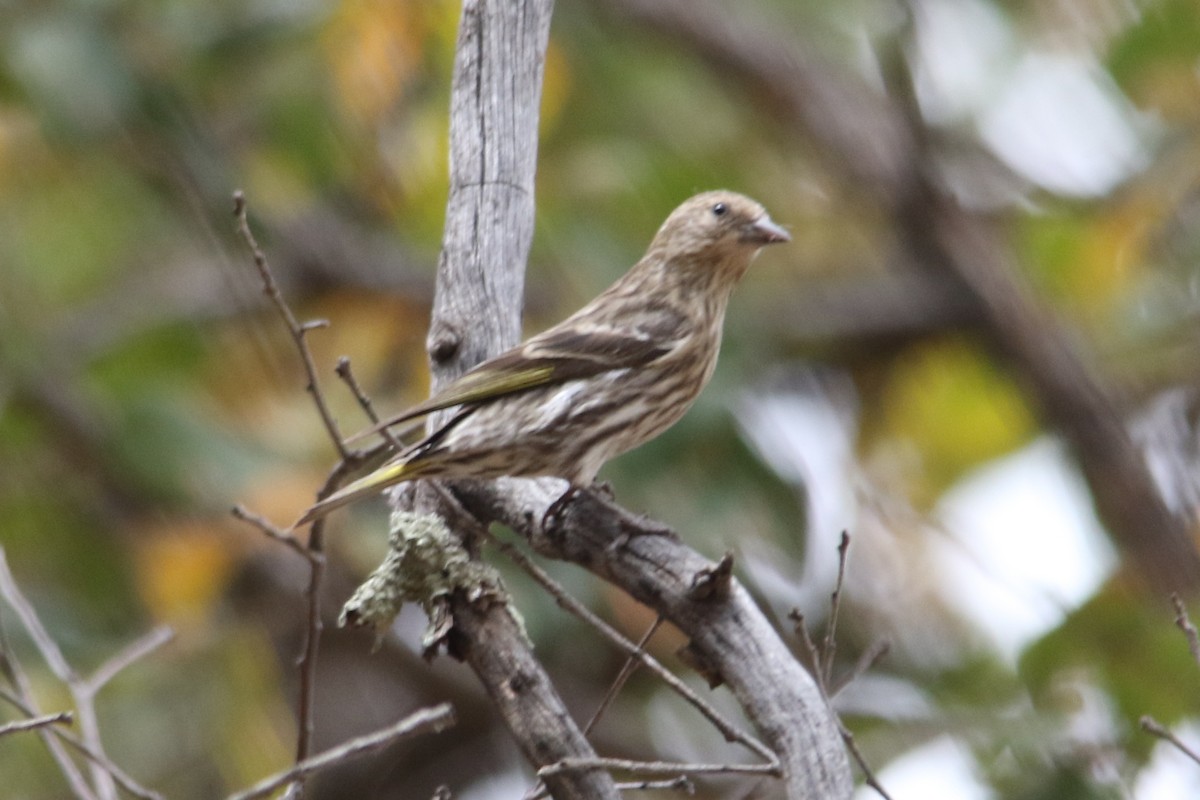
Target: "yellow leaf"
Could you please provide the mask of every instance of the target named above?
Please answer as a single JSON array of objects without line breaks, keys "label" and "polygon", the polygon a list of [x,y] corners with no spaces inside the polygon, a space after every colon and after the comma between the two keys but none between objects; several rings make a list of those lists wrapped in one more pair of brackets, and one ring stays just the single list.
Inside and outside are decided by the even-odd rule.
[{"label": "yellow leaf", "polygon": [[1035,432],[1037,426],[1019,388],[987,358],[983,350],[960,338],[946,338],[917,346],[896,360],[881,391],[882,439],[912,443],[920,455],[920,469],[911,470],[909,491],[914,504],[922,508],[935,499],[947,486],[973,466],[1012,450]]},{"label": "yellow leaf", "polygon": [[204,624],[230,579],[236,556],[242,551],[231,531],[198,521],[167,525],[140,532],[134,552],[137,588],[147,607],[160,619],[177,628],[193,627]]},{"label": "yellow leaf", "polygon": [[399,3],[388,0],[347,0],[338,6],[322,36],[322,42],[331,71],[337,101],[348,116],[373,127],[394,107],[420,62],[429,30],[419,3]]}]

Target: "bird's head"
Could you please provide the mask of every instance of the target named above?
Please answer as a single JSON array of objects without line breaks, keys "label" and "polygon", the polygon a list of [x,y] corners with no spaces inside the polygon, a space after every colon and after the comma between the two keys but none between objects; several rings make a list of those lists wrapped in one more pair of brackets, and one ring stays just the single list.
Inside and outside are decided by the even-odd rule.
[{"label": "bird's head", "polygon": [[721,190],[702,193],[687,200],[670,214],[657,233],[649,251],[671,261],[700,259],[705,262],[727,263],[738,272],[734,277],[738,278],[756,252],[765,245],[791,241],[791,235],[772,220],[762,205],[743,195],[730,191]]}]

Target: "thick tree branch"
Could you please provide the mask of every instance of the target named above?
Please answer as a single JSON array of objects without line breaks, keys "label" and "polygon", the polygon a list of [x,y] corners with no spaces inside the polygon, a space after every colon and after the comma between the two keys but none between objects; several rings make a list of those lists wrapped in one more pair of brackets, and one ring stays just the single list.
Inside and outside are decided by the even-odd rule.
[{"label": "thick tree branch", "polygon": [[524,535],[542,555],[578,563],[666,617],[691,638],[686,655],[709,679],[727,684],[766,743],[777,754],[787,798],[846,798],[853,792],[850,770],[837,722],[814,681],[793,656],[739,582],[729,579],[724,591],[696,592],[697,581],[710,574],[714,565],[653,522],[634,515],[591,492],[580,493],[566,508],[559,525],[548,535],[539,525],[544,512],[563,490],[560,481],[505,479],[488,484],[462,482],[454,488],[464,507],[482,519],[501,521]]},{"label": "thick tree branch", "polygon": [[[451,101],[450,140],[450,190],[427,349],[430,357],[434,389],[519,341],[525,264],[533,234],[538,115],[545,54],[553,0],[465,0],[459,29]],[[452,597],[451,651],[471,665],[526,757],[537,768],[569,758],[595,759],[596,755],[551,684],[518,623],[503,603],[474,601],[456,592]],[[616,800],[620,795],[607,771],[570,772],[545,779],[549,791],[557,799]],[[416,510],[447,513],[445,498],[432,490],[415,491]],[[406,494],[393,495],[402,504]]]},{"label": "thick tree branch", "polygon": [[[451,110],[451,188],[428,347],[436,388],[482,360],[518,343],[523,271],[532,234],[537,105],[551,0],[525,0],[511,5],[491,0],[465,2],[457,51]],[[634,529],[632,516],[613,505],[576,510],[587,502],[573,505],[566,520],[572,546],[540,548],[555,557],[579,561],[657,609],[691,635],[694,661],[705,661],[705,672],[727,681],[769,744],[778,750],[788,798],[845,798],[852,790],[849,766],[834,717],[808,674],[798,664],[742,588],[720,575],[708,599],[698,599],[692,582],[711,565],[696,553],[662,535],[636,538],[628,548],[611,548],[615,538]],[[595,754],[565,710],[506,610],[455,599],[452,644],[482,679],[527,757],[540,768],[572,758],[594,762]],[[532,538],[538,538],[530,519],[540,519],[554,495],[526,493],[536,483],[500,481],[490,504],[506,514],[484,514],[481,519],[502,519]],[[615,798],[618,792],[607,771],[563,771],[545,778],[554,797]],[[452,515],[435,492],[416,491],[417,507]],[[657,558],[651,569],[639,555],[644,546]],[[395,501],[403,503],[407,493],[397,492]]]}]

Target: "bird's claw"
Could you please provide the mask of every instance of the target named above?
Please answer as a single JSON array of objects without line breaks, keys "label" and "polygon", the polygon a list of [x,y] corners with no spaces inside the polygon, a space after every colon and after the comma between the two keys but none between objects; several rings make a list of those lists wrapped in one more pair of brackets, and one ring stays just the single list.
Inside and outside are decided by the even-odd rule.
[{"label": "bird's claw", "polygon": [[567,507],[581,490],[572,483],[567,490],[548,506],[542,517],[541,524],[542,531],[548,533],[558,528]]}]

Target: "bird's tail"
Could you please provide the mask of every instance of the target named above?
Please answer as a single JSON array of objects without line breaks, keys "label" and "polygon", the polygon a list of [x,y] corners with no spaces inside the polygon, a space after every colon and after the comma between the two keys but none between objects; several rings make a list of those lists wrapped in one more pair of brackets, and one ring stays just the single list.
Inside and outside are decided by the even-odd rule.
[{"label": "bird's tail", "polygon": [[311,506],[291,527],[295,528],[313,522],[325,516],[334,510],[381,491],[386,487],[418,477],[422,470],[416,465],[403,460],[393,460],[360,479],[351,483]]}]

